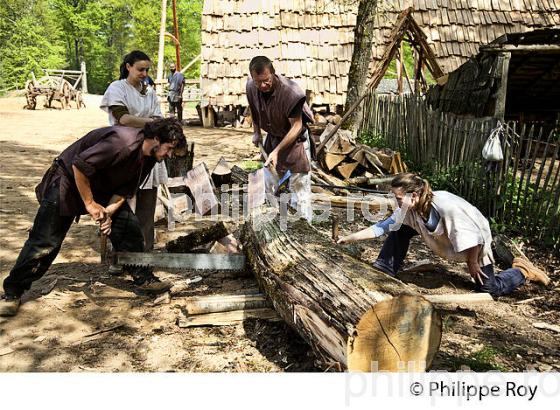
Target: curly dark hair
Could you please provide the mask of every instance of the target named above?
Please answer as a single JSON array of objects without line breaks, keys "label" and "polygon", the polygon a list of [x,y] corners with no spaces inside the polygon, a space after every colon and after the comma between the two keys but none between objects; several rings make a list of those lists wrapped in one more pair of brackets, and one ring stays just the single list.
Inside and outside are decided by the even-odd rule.
[{"label": "curly dark hair", "polygon": [[157,119],[152,122],[146,123],[143,129],[145,138],[148,139],[158,138],[161,144],[168,143],[172,143],[176,142],[175,148],[182,148],[186,146],[186,141],[181,124],[176,118],[167,118],[163,119]]}]

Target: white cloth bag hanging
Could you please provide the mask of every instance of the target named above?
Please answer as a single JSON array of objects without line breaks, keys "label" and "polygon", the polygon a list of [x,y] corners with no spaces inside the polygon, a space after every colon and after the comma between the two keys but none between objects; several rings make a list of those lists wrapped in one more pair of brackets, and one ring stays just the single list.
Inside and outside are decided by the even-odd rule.
[{"label": "white cloth bag hanging", "polygon": [[482,150],[482,155],[485,160],[490,161],[496,162],[503,161],[504,158],[501,144],[500,139],[504,132],[503,125],[500,123],[498,123],[497,127],[492,131],[485,144]]}]

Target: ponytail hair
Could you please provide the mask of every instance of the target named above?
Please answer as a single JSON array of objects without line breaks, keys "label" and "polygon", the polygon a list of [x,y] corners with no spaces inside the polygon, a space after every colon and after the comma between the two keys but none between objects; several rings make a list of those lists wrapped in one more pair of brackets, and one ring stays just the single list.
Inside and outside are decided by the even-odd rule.
[{"label": "ponytail hair", "polygon": [[392,188],[401,188],[406,193],[416,193],[419,197],[416,209],[424,218],[428,218],[433,198],[433,193],[430,185],[428,181],[420,177],[419,175],[411,173],[405,173],[397,175],[393,180],[391,184]]},{"label": "ponytail hair", "polygon": [[132,65],[138,61],[151,61],[148,55],[143,52],[138,50],[134,50],[125,56],[123,62],[120,66],[120,75],[119,79],[126,79],[130,73],[126,67],[127,64]]}]

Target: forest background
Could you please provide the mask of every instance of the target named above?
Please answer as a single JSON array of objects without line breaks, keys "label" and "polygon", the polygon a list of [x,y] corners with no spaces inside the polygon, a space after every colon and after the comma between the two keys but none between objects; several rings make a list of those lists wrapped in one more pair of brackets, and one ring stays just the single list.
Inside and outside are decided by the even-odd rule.
[{"label": "forest background", "polygon": [[[136,49],[144,51],[155,62],[150,75],[155,79],[161,10],[161,0],[143,0],[137,3],[126,0],[0,0],[0,94],[10,90],[23,88],[32,71],[38,78],[43,76],[42,68],[79,70],[81,61],[85,61],[87,66],[88,92],[102,95],[108,84],[118,78],[119,66],[125,54]],[[203,0],[177,0],[177,9],[181,47],[181,60],[184,66],[200,53],[200,26]],[[165,67],[175,60],[175,48],[171,40],[167,38],[165,48]],[[166,31],[173,34],[172,2],[168,2]],[[185,73],[187,78],[199,78],[199,64],[195,64]]]}]

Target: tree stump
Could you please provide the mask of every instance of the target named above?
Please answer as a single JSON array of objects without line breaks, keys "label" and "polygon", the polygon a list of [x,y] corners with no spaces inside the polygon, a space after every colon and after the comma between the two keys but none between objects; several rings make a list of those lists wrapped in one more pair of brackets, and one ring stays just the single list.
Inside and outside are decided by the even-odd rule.
[{"label": "tree stump", "polygon": [[287,230],[282,230],[279,221],[271,216],[274,210],[267,208],[249,219],[243,227],[242,242],[248,261],[263,292],[267,294],[278,313],[312,348],[316,354],[322,367],[353,371],[423,371],[429,367],[438,349],[441,339],[441,319],[433,305],[401,281],[375,269],[345,252],[343,248],[302,220],[288,223]]}]

